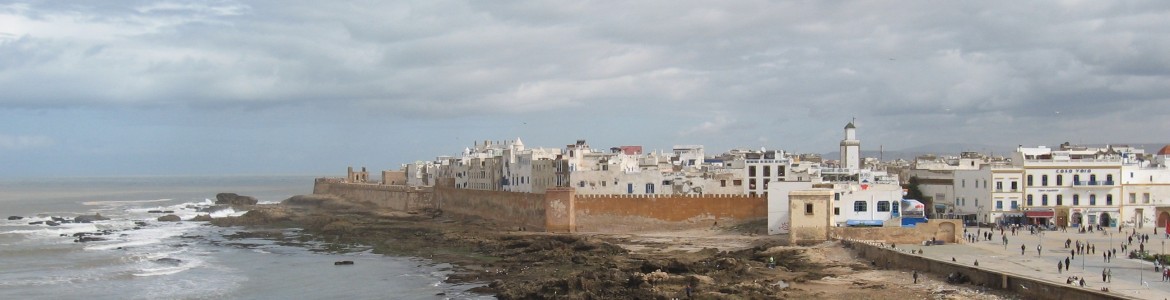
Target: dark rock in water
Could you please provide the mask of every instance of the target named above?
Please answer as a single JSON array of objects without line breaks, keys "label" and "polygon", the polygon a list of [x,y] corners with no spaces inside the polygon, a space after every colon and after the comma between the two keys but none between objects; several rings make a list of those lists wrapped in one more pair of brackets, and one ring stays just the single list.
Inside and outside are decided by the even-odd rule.
[{"label": "dark rock in water", "polygon": [[60,224],[60,223],[52,221],[46,221],[45,224],[49,226],[59,226]]},{"label": "dark rock in water", "polygon": [[197,209],[197,212],[213,213],[231,208],[231,207],[232,206],[224,204],[226,205],[214,205],[212,206],[204,207]]},{"label": "dark rock in water", "polygon": [[30,222],[27,224],[32,225],[37,225],[44,224],[44,221],[36,221],[34,222]]},{"label": "dark rock in water", "polygon": [[110,218],[101,216],[100,213],[98,213],[94,215],[85,215],[79,216],[74,218],[73,221],[77,223],[91,223],[94,221],[110,220],[108,219]]},{"label": "dark rock in water", "polygon": [[167,211],[163,211],[163,213],[172,214],[175,212],[172,210],[165,210]]},{"label": "dark rock in water", "polygon": [[159,221],[162,222],[177,222],[182,220],[179,216],[171,214],[171,215],[162,216],[156,219]]},{"label": "dark rock in water", "polygon": [[8,220],[20,220],[24,218],[20,216],[10,216],[9,218],[8,216]]},{"label": "dark rock in water", "polygon": [[147,223],[144,221],[136,221],[133,223],[137,226],[147,226]]},{"label": "dark rock in water", "polygon": [[65,219],[61,217],[51,217],[51,220],[57,222],[61,222],[65,221]]},{"label": "dark rock in water", "polygon": [[335,264],[333,265],[352,265],[355,263],[352,261],[338,261],[333,263]]},{"label": "dark rock in water", "polygon": [[79,242],[81,243],[99,241],[103,241],[107,240],[104,238],[89,236],[82,236],[75,240],[74,242]]},{"label": "dark rock in water", "polygon": [[209,215],[197,215],[197,216],[191,219],[191,221],[197,221],[204,222],[211,221],[213,218]]},{"label": "dark rock in water", "polygon": [[179,259],[171,258],[159,258],[161,259],[154,260],[154,262],[163,264],[174,265],[178,265],[182,263],[183,261]]},{"label": "dark rock in water", "polygon": [[161,210],[149,210],[148,213],[165,213]]},{"label": "dark rock in water", "polygon": [[216,200],[215,204],[224,204],[228,205],[237,206],[256,205],[259,201],[255,198],[250,196],[244,196],[233,193],[220,193],[216,195]]}]

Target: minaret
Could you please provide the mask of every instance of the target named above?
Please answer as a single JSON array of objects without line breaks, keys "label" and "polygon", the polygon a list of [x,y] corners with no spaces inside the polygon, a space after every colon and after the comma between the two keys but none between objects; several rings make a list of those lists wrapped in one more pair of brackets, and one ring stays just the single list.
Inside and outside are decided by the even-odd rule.
[{"label": "minaret", "polygon": [[860,141],[856,139],[855,126],[852,121],[845,126],[845,139],[842,140],[840,144],[840,163],[842,168],[846,168],[852,170],[860,170]]}]

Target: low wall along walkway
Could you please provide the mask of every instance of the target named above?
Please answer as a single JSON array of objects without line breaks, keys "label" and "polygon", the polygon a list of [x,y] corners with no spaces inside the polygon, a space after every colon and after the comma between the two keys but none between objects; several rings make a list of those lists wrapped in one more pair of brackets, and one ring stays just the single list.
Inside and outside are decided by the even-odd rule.
[{"label": "low wall along walkway", "polygon": [[879,267],[889,266],[891,268],[913,270],[931,273],[943,276],[956,272],[960,273],[970,278],[971,284],[1013,292],[1025,299],[1050,299],[1073,300],[1110,299],[1138,299],[1122,295],[1050,282],[1031,278],[1023,275],[987,269],[946,261],[937,260],[903,252],[875,242],[868,241],[846,240],[845,242],[853,251],[866,260],[870,260]]}]

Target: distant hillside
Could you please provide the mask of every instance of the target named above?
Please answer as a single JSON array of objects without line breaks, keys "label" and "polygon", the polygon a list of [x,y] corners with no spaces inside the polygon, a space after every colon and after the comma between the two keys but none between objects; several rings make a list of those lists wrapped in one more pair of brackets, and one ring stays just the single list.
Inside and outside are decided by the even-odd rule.
[{"label": "distant hillside", "polygon": [[[897,150],[890,150],[880,151],[867,149],[862,151],[862,157],[873,157],[888,161],[900,159],[911,160],[922,155],[938,155],[942,156],[951,155],[956,156],[963,152],[969,151],[998,156],[1009,156],[1016,150],[1016,146],[1008,145],[989,145],[966,143],[937,143]],[[1094,147],[1104,147],[1108,145],[1124,145],[1144,149],[1146,153],[1155,153],[1163,147],[1170,144],[1164,143],[1111,143],[1109,144],[1083,144],[1083,146]],[[822,154],[825,160],[833,160],[838,159],[840,155],[839,150]],[[1053,148],[1060,147],[1056,145],[1044,145]]]}]

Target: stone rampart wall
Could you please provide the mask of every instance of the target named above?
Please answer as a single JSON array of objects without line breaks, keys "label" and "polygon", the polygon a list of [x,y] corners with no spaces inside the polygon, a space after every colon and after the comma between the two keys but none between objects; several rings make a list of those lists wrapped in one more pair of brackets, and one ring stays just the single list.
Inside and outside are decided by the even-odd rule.
[{"label": "stone rampart wall", "polygon": [[658,196],[598,195],[576,195],[574,212],[577,232],[624,232],[708,228],[718,223],[728,225],[740,222],[767,218],[767,198],[736,195],[714,195],[692,196],[682,195]]},{"label": "stone rampart wall", "polygon": [[888,267],[897,269],[916,270],[920,272],[927,272],[943,276],[957,272],[969,277],[972,284],[1008,291],[1015,293],[1024,299],[1051,299],[1074,300],[1109,299],[1136,299],[1112,292],[1104,292],[1097,290],[1035,279],[1018,274],[987,269],[961,263],[933,259],[892,249],[887,246],[880,246],[874,242],[846,241],[847,245],[862,258],[870,261],[880,267]]},{"label": "stone rampart wall", "polygon": [[403,211],[417,211],[422,209],[434,207],[434,202],[431,196],[432,188],[383,185],[362,183],[346,183],[339,180],[326,179],[316,179],[314,187],[314,194],[326,194],[338,196],[356,203],[366,203],[377,207]]},{"label": "stone rampart wall", "polygon": [[546,199],[545,194],[477,190],[467,189],[458,189],[451,185],[437,185],[434,190],[434,199],[438,204],[438,208],[447,213],[478,217],[493,221],[501,225],[509,227],[523,227],[527,230],[534,231],[546,231]]}]

